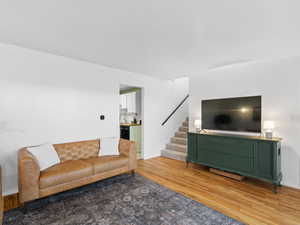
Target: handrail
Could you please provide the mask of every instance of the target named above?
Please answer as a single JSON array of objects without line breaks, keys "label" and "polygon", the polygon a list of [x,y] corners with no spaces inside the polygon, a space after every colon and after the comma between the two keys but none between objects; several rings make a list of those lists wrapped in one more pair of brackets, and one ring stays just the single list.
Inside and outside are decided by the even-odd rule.
[{"label": "handrail", "polygon": [[164,126],[166,123],[175,113],[183,104],[188,98],[189,97],[189,93],[180,103],[172,112],[164,121],[161,125],[162,126]]}]

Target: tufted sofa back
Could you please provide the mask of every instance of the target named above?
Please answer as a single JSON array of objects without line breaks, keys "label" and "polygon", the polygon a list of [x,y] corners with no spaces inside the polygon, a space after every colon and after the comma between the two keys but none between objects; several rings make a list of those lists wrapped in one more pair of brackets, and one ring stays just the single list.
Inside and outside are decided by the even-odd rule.
[{"label": "tufted sofa back", "polygon": [[61,162],[66,162],[64,161],[72,160],[85,159],[98,156],[98,154],[100,147],[100,140],[98,139],[96,140],[92,140],[75,142],[59,144],[55,144],[53,145],[58,154],[59,157]]}]

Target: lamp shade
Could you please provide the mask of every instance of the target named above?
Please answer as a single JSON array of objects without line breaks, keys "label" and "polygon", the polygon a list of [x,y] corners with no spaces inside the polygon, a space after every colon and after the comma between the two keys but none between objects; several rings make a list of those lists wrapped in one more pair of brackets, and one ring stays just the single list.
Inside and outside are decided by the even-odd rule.
[{"label": "lamp shade", "polygon": [[194,123],[195,128],[199,128],[200,130],[201,126],[201,120],[195,120]]},{"label": "lamp shade", "polygon": [[264,121],[264,126],[262,127],[266,130],[271,130],[275,128],[275,126],[274,121]]}]

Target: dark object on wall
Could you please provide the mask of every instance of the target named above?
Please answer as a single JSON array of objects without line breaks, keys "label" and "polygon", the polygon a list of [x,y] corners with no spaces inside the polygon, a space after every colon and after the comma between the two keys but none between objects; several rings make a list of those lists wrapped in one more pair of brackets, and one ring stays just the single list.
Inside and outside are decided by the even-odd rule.
[{"label": "dark object on wall", "polygon": [[224,99],[202,100],[202,129],[219,130],[235,131],[246,132],[250,132],[261,133],[261,96],[255,96],[251,97],[228,98]]},{"label": "dark object on wall", "polygon": [[188,148],[187,163],[191,162],[204,165],[226,171],[236,173],[241,175],[255,178],[270,182],[272,183],[274,188],[273,191],[276,192],[278,186],[279,186],[282,179],[281,168],[281,139],[276,138],[268,139],[261,137],[234,135],[210,133],[194,133],[190,132],[188,135]]},{"label": "dark object on wall", "polygon": [[105,116],[104,115],[100,115],[100,120],[104,120],[105,118]]}]

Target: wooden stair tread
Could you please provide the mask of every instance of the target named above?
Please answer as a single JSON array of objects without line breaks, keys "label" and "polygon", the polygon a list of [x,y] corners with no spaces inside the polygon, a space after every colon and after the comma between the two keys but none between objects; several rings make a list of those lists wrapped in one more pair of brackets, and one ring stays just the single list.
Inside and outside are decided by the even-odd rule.
[{"label": "wooden stair tread", "polygon": [[178,155],[186,156],[187,154],[183,152],[176,151],[168,149],[163,149],[162,151],[170,152],[170,153]]},{"label": "wooden stair tread", "polygon": [[187,147],[187,145],[180,144],[174,143],[168,143],[167,145],[175,147],[184,148],[186,149]]},{"label": "wooden stair tread", "polygon": [[180,140],[187,140],[187,138],[185,137],[174,137],[176,136],[172,137],[172,138]]}]

